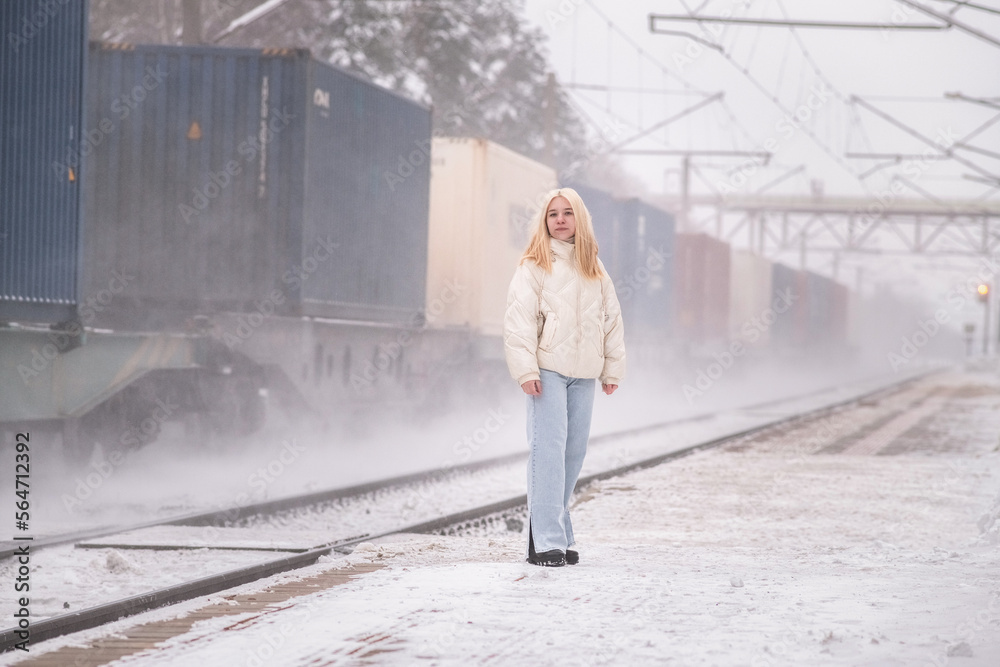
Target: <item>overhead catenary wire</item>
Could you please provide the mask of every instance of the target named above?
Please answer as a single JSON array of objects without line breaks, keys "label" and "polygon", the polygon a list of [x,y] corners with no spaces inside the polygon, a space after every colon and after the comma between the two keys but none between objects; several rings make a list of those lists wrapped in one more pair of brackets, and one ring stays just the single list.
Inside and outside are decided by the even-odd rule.
[{"label": "overhead catenary wire", "polygon": [[945,93],[945,98],[949,100],[959,100],[988,107],[989,108],[1000,110],[1000,98],[974,98],[955,92]]},{"label": "overhead catenary wire", "polygon": [[[689,81],[685,77],[673,72],[662,64],[659,60],[653,57],[643,50],[644,57],[667,77],[680,83],[687,88],[702,95],[709,95],[714,94],[703,90]],[[623,39],[628,45],[637,50],[642,50],[641,46],[598,7],[593,0],[585,0],[586,4],[592,9],[599,18],[613,28]],[[727,101],[723,100],[721,104],[726,111],[735,129],[742,133],[744,137],[754,145],[759,143],[752,138],[750,133],[734,114]]]},{"label": "overhead catenary wire", "polygon": [[742,19],[729,16],[703,16],[689,10],[689,15],[663,14],[652,14],[650,18],[654,25],[656,21],[694,21],[700,23],[725,23],[737,25],[756,25],[764,27],[787,28],[801,27],[805,28],[882,30],[886,29],[901,30],[927,30],[932,31],[945,30],[950,26],[938,24],[898,24],[890,25],[866,22],[842,22],[797,20],[785,19],[781,20],[773,19]]},{"label": "overhead catenary wire", "polygon": [[719,190],[704,176],[700,167],[696,164],[692,164],[691,169],[694,174],[711,192],[717,196],[721,195],[720,194]]},{"label": "overhead catenary wire", "polygon": [[[854,169],[841,158],[840,151],[852,147],[872,148],[872,141],[866,124],[862,120],[856,105],[848,103],[844,105],[846,113],[841,116],[841,124],[847,129],[839,132],[828,123],[818,127],[802,126],[798,128],[858,182],[863,190],[870,195],[879,182],[863,181],[859,170]],[[677,80],[691,90],[707,94],[678,74],[669,70],[658,60],[651,57],[597,7],[589,0],[588,4],[624,41],[632,46],[640,58],[644,57],[660,70],[665,80]],[[781,95],[772,93],[746,66],[742,66],[730,52],[723,48],[722,54],[747,80],[789,116],[791,109],[781,102]],[[839,100],[843,101],[846,95],[830,81],[799,35],[792,31],[793,35],[785,43],[786,55],[791,39],[795,39],[810,66],[819,78],[824,81]],[[727,128],[754,146],[759,143],[732,110],[730,101],[726,100],[720,106],[732,122]],[[783,58],[781,79],[787,71],[787,61]],[[698,5],[698,11],[708,3],[703,2]],[[843,146],[836,145],[843,141]],[[781,87],[779,78],[779,92]]]},{"label": "overhead catenary wire", "polygon": [[[662,73],[665,79],[674,79],[681,83],[689,90],[695,93],[707,96],[713,94],[700,89],[682,76],[673,72],[667,68],[657,59],[651,56],[624,31],[620,28],[590,0],[587,0],[588,4],[602,20],[613,26],[626,42]],[[727,128],[732,132],[738,132],[751,146],[759,143],[750,133],[733,111],[727,100],[723,99],[720,103],[723,110],[730,122]],[[735,140],[732,144],[734,148],[738,146]],[[690,140],[690,133],[686,134]]]},{"label": "overhead catenary wire", "polygon": [[[781,100],[753,75],[749,71],[746,67],[736,62],[734,58],[724,50],[718,51],[727,62],[743,75],[762,94],[790,118],[794,117],[794,112],[785,105]],[[869,185],[859,178],[857,172],[838,154],[829,147],[809,128],[803,125],[797,127],[807,136],[825,153],[850,175],[856,179],[866,193],[872,194]],[[686,11],[693,13],[684,0],[680,0]]]},{"label": "overhead catenary wire", "polygon": [[631,93],[636,93],[648,95],[665,95],[688,96],[695,94],[702,94],[707,97],[715,93],[686,90],[675,90],[663,88],[650,88],[631,86],[610,86],[599,84],[592,84],[576,82],[562,83],[563,88],[585,90],[618,92]]},{"label": "overhead catenary wire", "polygon": [[[846,162],[817,135],[811,128],[800,125],[799,128],[830,157],[859,182],[863,190],[871,194],[870,188]],[[792,110],[787,108],[776,95],[772,93],[743,66],[738,63],[726,52],[722,49],[721,54],[761,92],[791,118]],[[638,53],[645,55],[644,50],[626,33],[622,30],[590,0],[586,0],[588,4],[603,21],[609,26],[609,30],[616,32]],[[733,112],[727,100],[722,102],[722,107],[732,123],[731,127],[737,131],[752,145],[757,145],[761,142],[756,140]],[[665,77],[676,79],[689,88],[705,94],[683,77],[668,70],[659,61],[646,56],[650,61],[663,72]],[[691,8],[681,1],[690,13]],[[820,71],[818,75],[829,81]],[[870,140],[865,136],[866,143],[870,144]],[[815,70],[819,67],[812,63]],[[838,89],[836,93],[843,97]],[[702,8],[708,3],[702,3]]]},{"label": "overhead catenary wire", "polygon": [[990,7],[969,2],[966,0],[937,0],[939,1],[952,3],[954,6],[948,11],[949,15],[953,15],[962,8],[969,8],[1000,15],[1000,9]]},{"label": "overhead catenary wire", "polygon": [[692,106],[688,107],[672,116],[659,122],[635,135],[617,144],[608,151],[613,152],[638,139],[647,136],[656,130],[677,120],[683,118],[715,101],[724,98],[721,92],[706,98]]},{"label": "overhead catenary wire", "polygon": [[993,36],[954,18],[949,14],[943,14],[923,5],[922,3],[911,0],[895,0],[895,1],[908,6],[927,15],[947,23],[964,32],[990,44],[996,47],[1000,47],[1000,40]]},{"label": "overhead catenary wire", "polygon": [[[590,113],[579,104],[573,97],[568,98],[570,104],[581,116],[584,120],[590,124],[600,136],[607,141],[607,138],[603,137],[604,133],[604,128],[594,119]],[[579,99],[599,109],[602,113],[606,114],[623,126],[633,127],[632,123],[623,117],[618,115],[613,112],[609,112],[598,103],[588,99],[581,95]],[[654,138],[654,140],[659,142],[668,147],[672,147],[672,144],[665,138]]]},{"label": "overhead catenary wire", "polygon": [[993,174],[965,158],[958,155],[948,147],[943,147],[938,143],[922,135],[892,116],[858,96],[852,96],[852,101],[863,106],[870,111],[910,135],[939,152],[949,156],[957,162],[987,177],[996,178],[996,174]]},{"label": "overhead catenary wire", "polygon": [[784,83],[785,71],[790,49],[792,39],[791,36],[786,33],[784,43],[784,49],[780,60],[777,79],[776,82],[776,92],[780,97]]},{"label": "overhead catenary wire", "polygon": [[[849,100],[848,96],[841,91],[825,73],[819,65],[816,59],[806,45],[796,29],[792,27],[789,32],[799,48],[804,58],[818,78],[828,86],[834,93],[837,98],[846,106],[850,106]],[[784,4],[783,0],[777,0],[777,4],[783,16],[787,18],[788,14]],[[865,133],[862,125],[860,129],[864,138],[870,146],[870,141]]]}]

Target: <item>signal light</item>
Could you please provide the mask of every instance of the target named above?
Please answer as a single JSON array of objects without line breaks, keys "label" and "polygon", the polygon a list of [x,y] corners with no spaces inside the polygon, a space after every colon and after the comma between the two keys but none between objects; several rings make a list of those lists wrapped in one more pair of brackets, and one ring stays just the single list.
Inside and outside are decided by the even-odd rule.
[{"label": "signal light", "polygon": [[978,294],[980,302],[986,302],[988,298],[989,294],[990,288],[988,284],[980,284],[977,289]]}]

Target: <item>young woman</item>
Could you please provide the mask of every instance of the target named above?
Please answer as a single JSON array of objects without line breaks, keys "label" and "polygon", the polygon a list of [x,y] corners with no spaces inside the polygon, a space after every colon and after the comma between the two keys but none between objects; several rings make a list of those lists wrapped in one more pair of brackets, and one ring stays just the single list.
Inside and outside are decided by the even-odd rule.
[{"label": "young woman", "polygon": [[596,378],[601,380],[604,393],[610,396],[618,387],[625,371],[624,334],[620,307],[612,282],[599,259],[590,215],[577,192],[568,187],[549,192],[537,219],[537,227],[510,284],[504,324],[505,353],[509,371],[527,395],[527,433],[529,448],[527,497],[529,514],[528,562],[552,567],[578,563],[578,552],[567,549],[575,543],[568,505],[582,466],[589,435]]}]

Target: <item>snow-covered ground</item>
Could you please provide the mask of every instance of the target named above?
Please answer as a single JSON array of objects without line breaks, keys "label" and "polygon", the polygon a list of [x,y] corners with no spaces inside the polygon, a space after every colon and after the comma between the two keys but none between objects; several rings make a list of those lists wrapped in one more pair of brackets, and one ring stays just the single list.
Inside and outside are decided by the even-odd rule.
[{"label": "snow-covered ground", "polygon": [[[355,563],[380,562],[386,567],[334,588],[281,603],[282,610],[198,621],[190,631],[150,651],[124,658],[115,665],[498,664],[851,665],[943,665],[995,667],[1000,661],[1000,385],[993,376],[949,375],[931,381],[943,406],[884,446],[883,455],[821,452],[849,437],[845,419],[816,419],[756,443],[750,440],[596,484],[576,498],[574,519],[582,563],[558,569],[539,568],[523,563],[524,536],[506,533],[458,537],[397,535],[360,546],[350,556],[330,558],[312,568],[242,587],[242,591],[263,590],[273,583]],[[33,646],[32,655],[94,640],[136,624],[183,614],[205,603],[192,601],[99,629]],[[915,390],[877,418],[857,442],[908,417],[907,402],[923,404]],[[17,665],[32,656],[7,654],[0,659]]]},{"label": "snow-covered ground", "polygon": [[[34,617],[41,619],[102,604],[246,565],[280,557],[284,554],[255,551],[247,553],[229,550],[240,547],[308,549],[359,535],[377,535],[459,511],[521,495],[526,491],[524,460],[513,463],[295,510],[271,516],[246,520],[236,527],[198,526],[158,526],[87,540],[85,550],[70,544],[35,552],[33,560]],[[761,410],[723,412],[709,419],[681,423],[667,428],[592,444],[582,473],[586,475],[672,451],[866,392],[887,382],[880,378],[784,401]],[[871,419],[906,402],[906,394],[881,401],[865,419]],[[10,618],[18,605],[13,597],[0,597],[0,618]],[[11,558],[0,563],[0,580],[11,579],[18,564]],[[147,550],[150,545],[182,547],[178,550]],[[852,428],[857,425],[847,419],[843,427]],[[223,548],[214,552],[203,547]]]}]

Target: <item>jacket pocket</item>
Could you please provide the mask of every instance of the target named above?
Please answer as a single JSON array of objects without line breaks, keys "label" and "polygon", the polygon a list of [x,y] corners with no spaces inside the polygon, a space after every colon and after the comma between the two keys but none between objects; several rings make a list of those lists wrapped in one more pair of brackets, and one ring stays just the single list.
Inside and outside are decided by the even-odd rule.
[{"label": "jacket pocket", "polygon": [[546,350],[550,349],[555,336],[557,321],[556,316],[554,312],[549,312],[544,314],[544,319],[538,345],[539,349]]},{"label": "jacket pocket", "polygon": [[606,309],[602,306],[600,310],[600,318],[597,329],[597,334],[594,341],[599,357],[603,361],[605,357],[604,351],[605,345],[605,339],[608,329],[608,321]]}]

